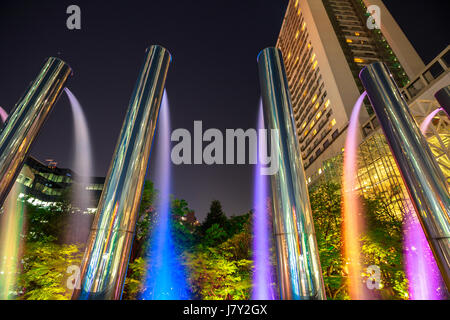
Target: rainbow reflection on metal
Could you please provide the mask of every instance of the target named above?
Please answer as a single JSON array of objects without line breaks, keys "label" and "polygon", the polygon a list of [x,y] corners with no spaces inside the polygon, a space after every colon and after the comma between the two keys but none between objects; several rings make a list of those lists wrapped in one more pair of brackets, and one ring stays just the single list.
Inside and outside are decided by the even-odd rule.
[{"label": "rainbow reflection on metal", "polygon": [[171,59],[169,52],[161,46],[150,46],[146,52],[146,56],[130,101],[128,109],[109,170],[93,224],[81,269],[81,288],[74,291],[73,299],[94,300],[98,299],[117,300],[121,298],[133,239],[147,166],[163,93],[167,73]]},{"label": "rainbow reflection on metal", "polygon": [[278,141],[275,147],[278,158],[279,168],[278,172],[271,176],[271,185],[273,208],[273,224],[278,266],[278,278],[280,298],[284,300],[311,299],[326,299],[319,257],[305,176],[301,159],[287,79],[283,61],[281,51],[275,48],[265,48],[258,56],[258,67],[266,121],[268,129],[278,131]]},{"label": "rainbow reflection on metal", "polygon": [[407,188],[419,220],[432,250],[448,290],[450,286],[450,199],[447,182],[425,138],[421,133],[411,114],[408,106],[396,84],[387,66],[380,62],[375,62],[363,69],[360,74],[360,78],[379,121]]},{"label": "rainbow reflection on metal", "polygon": [[67,80],[72,73],[71,69],[66,63],[59,59],[51,57],[47,59],[37,77],[30,85],[28,89],[8,117],[0,133],[0,205],[2,205],[14,183],[21,169],[33,142],[41,129],[45,121],[65,86]]},{"label": "rainbow reflection on metal", "polygon": [[15,183],[7,197],[0,216],[0,300],[7,300],[13,298],[18,274],[19,262],[19,251],[21,244],[21,234],[23,226],[24,214],[23,196],[24,186],[19,183]]}]

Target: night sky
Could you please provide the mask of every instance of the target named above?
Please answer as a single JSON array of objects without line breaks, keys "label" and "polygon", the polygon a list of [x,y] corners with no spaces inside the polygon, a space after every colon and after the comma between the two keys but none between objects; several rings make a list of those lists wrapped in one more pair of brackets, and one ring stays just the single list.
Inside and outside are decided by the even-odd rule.
[{"label": "night sky", "polygon": [[[173,56],[166,83],[170,104],[172,128],[186,128],[192,132],[193,120],[203,120],[203,129],[255,128],[259,95],[256,56],[262,48],[275,45],[288,1],[284,0],[196,1],[8,1],[2,0],[0,6],[0,105],[9,112],[37,73],[46,57],[57,56],[73,67],[74,75],[67,85],[81,102],[89,122],[94,154],[94,171],[97,176],[106,175],[126,110],[144,55],[145,48],[152,44],[159,44],[167,48]],[[173,192],[176,197],[186,199],[201,221],[206,215],[211,201],[217,199],[221,201],[225,212],[230,216],[244,213],[252,207],[252,165],[218,166],[184,165],[173,167]],[[387,6],[426,63],[432,59],[449,44],[448,27],[449,1],[415,1],[385,0]],[[32,154],[40,160],[55,159],[60,167],[72,167],[72,148],[73,132],[72,117],[67,98],[62,95],[33,147]],[[66,9],[71,3],[81,7],[82,30],[67,30],[66,25]]]}]

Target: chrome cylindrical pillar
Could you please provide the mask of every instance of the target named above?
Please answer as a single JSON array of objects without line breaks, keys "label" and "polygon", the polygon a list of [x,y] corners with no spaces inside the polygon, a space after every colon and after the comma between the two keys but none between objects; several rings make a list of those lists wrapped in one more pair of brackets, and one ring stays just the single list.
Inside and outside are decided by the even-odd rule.
[{"label": "chrome cylindrical pillar", "polygon": [[73,299],[94,299],[117,300],[121,298],[133,239],[147,166],[165,84],[166,77],[171,59],[169,52],[161,46],[151,46],[146,52],[146,56],[130,101],[126,116],[107,176],[94,221],[81,269],[81,290],[74,290]]},{"label": "chrome cylindrical pillar", "polygon": [[421,133],[412,116],[408,107],[389,70],[385,64],[376,62],[363,69],[360,74],[360,78],[366,90],[370,101],[377,116],[406,185],[420,221],[448,289],[450,284],[450,272],[449,268],[450,260],[450,199],[446,180],[436,161],[432,152],[425,138]]},{"label": "chrome cylindrical pillar", "polygon": [[0,206],[2,205],[14,183],[16,178],[20,171],[33,143],[64,87],[67,80],[72,73],[71,68],[64,62],[57,58],[50,57],[45,62],[41,70],[17,104],[4,125],[0,135]]},{"label": "chrome cylindrical pillar", "polygon": [[258,55],[258,63],[260,82],[266,119],[268,129],[278,130],[278,141],[274,141],[278,152],[271,157],[278,157],[279,170],[271,176],[271,185],[273,204],[274,237],[275,237],[280,298],[284,300],[293,299],[325,299],[325,294],[316,240],[305,175],[301,158],[286,74],[281,52],[275,48],[267,48]]},{"label": "chrome cylindrical pillar", "polygon": [[450,117],[450,85],[449,85],[445,87],[436,92],[435,97],[438,102],[441,106],[446,112],[449,117]]}]

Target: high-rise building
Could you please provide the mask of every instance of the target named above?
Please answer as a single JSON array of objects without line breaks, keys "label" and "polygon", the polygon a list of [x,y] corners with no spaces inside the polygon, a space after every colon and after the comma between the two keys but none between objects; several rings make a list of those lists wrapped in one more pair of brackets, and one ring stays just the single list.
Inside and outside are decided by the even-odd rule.
[{"label": "high-rise building", "polygon": [[[385,207],[393,217],[404,217],[409,210],[414,210],[408,192],[384,134],[379,126],[370,127],[369,124],[378,124],[374,115],[370,120],[363,124],[363,128],[367,136],[358,148],[358,170],[357,177],[359,193],[366,199],[382,199]],[[411,113],[419,126],[432,111],[441,108],[433,95],[442,88],[450,85],[450,46],[448,46],[422,70],[415,77],[411,77],[411,83],[403,88],[402,92],[408,102]],[[450,120],[444,111],[437,113],[429,124],[428,129],[424,135],[425,136],[438,164],[450,186]],[[326,182],[340,183],[343,167],[343,153],[327,160],[322,164],[323,172],[320,176],[316,175],[313,184],[320,184]]]},{"label": "high-rise building", "polygon": [[[358,77],[360,70],[366,65],[376,61],[384,61],[389,67],[399,85],[404,86],[409,82],[409,78],[414,76],[424,68],[424,64],[381,0],[290,0],[276,46],[282,51],[286,67],[300,147],[307,177],[314,177],[322,172],[322,162],[341,152],[345,142],[345,134],[354,104],[363,90]],[[371,5],[377,5],[380,10],[380,28],[368,28],[369,15],[366,8]],[[371,107],[361,111],[360,121],[364,123],[370,120]]]}]

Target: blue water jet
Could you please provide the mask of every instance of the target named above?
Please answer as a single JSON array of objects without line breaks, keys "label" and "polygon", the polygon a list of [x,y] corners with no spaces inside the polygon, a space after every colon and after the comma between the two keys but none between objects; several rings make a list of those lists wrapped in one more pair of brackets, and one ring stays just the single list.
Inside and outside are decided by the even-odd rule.
[{"label": "blue water jet", "polygon": [[171,183],[170,134],[170,119],[168,98],[166,92],[164,92],[158,122],[157,133],[158,137],[156,145],[156,163],[155,186],[159,193],[157,204],[157,216],[151,237],[148,251],[147,272],[145,282],[145,289],[140,299],[147,300],[182,300],[189,299],[189,292],[186,282],[186,273],[184,267],[181,262],[180,252],[176,250],[171,224],[171,214],[170,197]]}]

